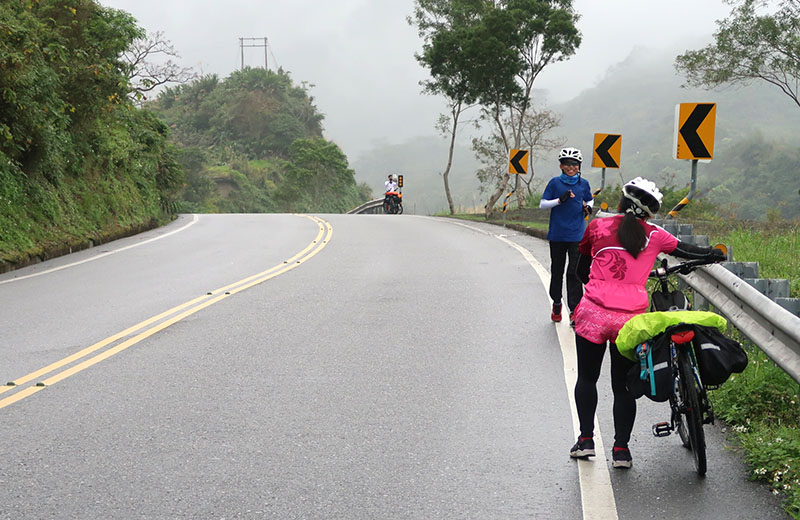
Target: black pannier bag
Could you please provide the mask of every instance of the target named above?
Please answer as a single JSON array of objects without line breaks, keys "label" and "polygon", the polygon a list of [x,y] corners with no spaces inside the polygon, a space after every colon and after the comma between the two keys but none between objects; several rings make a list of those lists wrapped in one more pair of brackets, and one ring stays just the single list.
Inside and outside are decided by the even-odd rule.
[{"label": "black pannier bag", "polygon": [[636,400],[643,395],[656,402],[663,402],[668,400],[673,391],[673,371],[669,349],[670,337],[668,333],[663,333],[635,348],[640,360],[632,366],[627,375],[627,382],[628,390]]},{"label": "black pannier bag", "polygon": [[724,336],[717,328],[698,325],[694,325],[695,334],[693,344],[701,379],[704,385],[719,385],[725,382],[732,373],[742,373],[747,366],[748,362],[747,354],[738,342]]}]

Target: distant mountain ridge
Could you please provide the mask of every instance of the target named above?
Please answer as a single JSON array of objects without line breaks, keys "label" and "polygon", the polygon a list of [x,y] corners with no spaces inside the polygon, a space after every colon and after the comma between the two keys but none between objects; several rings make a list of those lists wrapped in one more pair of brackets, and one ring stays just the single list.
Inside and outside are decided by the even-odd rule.
[{"label": "distant mountain ridge", "polygon": [[[691,171],[690,161],[678,161],[673,158],[675,104],[687,102],[717,102],[714,158],[711,162],[698,164],[698,194],[739,218],[763,220],[768,211],[779,211],[784,218],[800,218],[800,139],[800,109],[776,87],[758,81],[748,86],[733,86],[717,91],[681,88],[683,80],[673,68],[674,57],[685,49],[657,52],[638,47],[623,61],[610,68],[603,79],[570,101],[548,107],[562,117],[560,126],[552,131],[552,135],[565,137],[567,145],[579,147],[584,153],[583,174],[595,188],[600,186],[600,170],[590,168],[594,133],[622,133],[621,168],[606,170],[606,185],[618,185],[621,176],[625,181],[637,176],[648,177],[662,185],[681,187],[688,185]],[[418,202],[417,213],[433,213],[447,209],[440,172],[444,169],[447,151],[445,139],[438,137],[420,137],[401,144],[378,147],[352,162],[357,180],[379,189],[387,172],[406,173],[408,181],[406,203]],[[457,149],[451,181],[456,206],[483,206],[486,196],[478,192],[479,184],[474,173],[480,166],[467,146],[463,145]],[[532,162],[537,176],[533,184],[542,187],[548,179],[558,173],[556,162],[557,149]]]}]

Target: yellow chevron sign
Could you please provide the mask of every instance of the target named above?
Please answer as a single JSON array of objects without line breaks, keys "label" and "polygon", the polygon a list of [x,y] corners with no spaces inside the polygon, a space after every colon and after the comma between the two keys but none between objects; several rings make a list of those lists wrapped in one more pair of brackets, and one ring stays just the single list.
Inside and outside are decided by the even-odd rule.
[{"label": "yellow chevron sign", "polygon": [[595,133],[594,140],[592,164],[592,168],[620,168],[621,146],[621,134],[611,134]]},{"label": "yellow chevron sign", "polygon": [[713,159],[716,109],[716,103],[681,103],[675,107],[675,136],[674,147],[676,159]]},{"label": "yellow chevron sign", "polygon": [[529,150],[511,149],[509,155],[509,174],[519,174],[524,175],[528,173]]}]

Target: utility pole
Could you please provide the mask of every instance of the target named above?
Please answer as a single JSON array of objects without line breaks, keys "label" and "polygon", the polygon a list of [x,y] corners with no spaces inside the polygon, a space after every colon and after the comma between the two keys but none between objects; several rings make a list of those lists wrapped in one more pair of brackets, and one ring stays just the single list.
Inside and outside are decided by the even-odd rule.
[{"label": "utility pole", "polygon": [[[268,67],[268,62],[267,58],[268,54],[268,40],[266,37],[260,38],[244,38],[240,37],[241,69],[245,68],[244,67],[244,47],[264,47],[264,54],[265,70],[269,70]],[[255,42],[262,42],[260,43],[253,43]]]}]

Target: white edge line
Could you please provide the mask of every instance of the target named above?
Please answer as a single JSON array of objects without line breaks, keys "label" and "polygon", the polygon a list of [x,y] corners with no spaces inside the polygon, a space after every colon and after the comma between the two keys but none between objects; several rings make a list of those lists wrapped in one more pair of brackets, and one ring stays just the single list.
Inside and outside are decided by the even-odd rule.
[{"label": "white edge line", "polygon": [[[595,430],[594,434],[595,448],[598,455],[594,460],[577,459],[581,493],[583,516],[584,520],[618,520],[618,515],[605,454],[605,450],[599,425],[595,416]],[[567,322],[555,324],[564,362],[565,384],[570,405],[575,439],[579,435],[580,431],[573,389],[577,378],[577,360],[574,333]],[[501,235],[494,234],[478,228],[457,222],[451,223],[495,237],[519,251],[537,274],[544,287],[545,293],[549,290],[550,274],[542,264],[525,248]]]},{"label": "white edge line", "polygon": [[103,253],[86,259],[39,272],[0,281],[0,285],[11,282],[23,280],[29,278],[46,274],[64,269],[92,261],[117,253],[152,242],[169,236],[182,231],[195,224],[199,219],[197,214],[192,214],[192,221],[180,228],[150,239],[114,250]]}]

